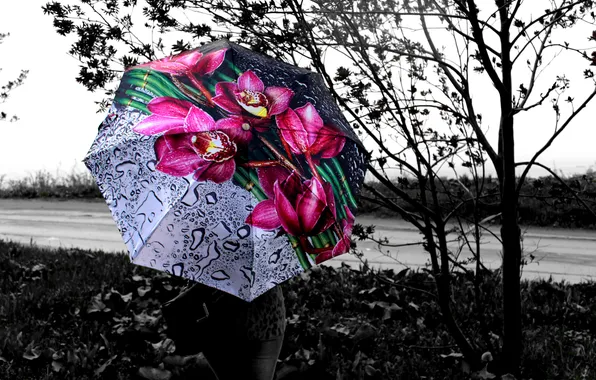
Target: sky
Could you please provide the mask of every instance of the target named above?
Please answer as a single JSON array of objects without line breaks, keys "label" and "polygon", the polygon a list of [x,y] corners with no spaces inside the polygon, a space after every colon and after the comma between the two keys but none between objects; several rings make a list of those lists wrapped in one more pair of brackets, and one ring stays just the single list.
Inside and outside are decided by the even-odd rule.
[{"label": "sky", "polygon": [[[72,40],[57,34],[52,25],[52,18],[43,14],[41,7],[47,0],[8,1],[0,1],[0,32],[11,34],[0,46],[0,83],[4,84],[18,75],[20,69],[29,69],[29,75],[24,85],[11,92],[8,100],[1,108],[10,115],[17,114],[21,120],[12,123],[0,122],[0,176],[5,175],[5,179],[18,178],[43,170],[58,174],[85,170],[82,161],[96,134],[98,126],[106,114],[97,113],[98,107],[94,102],[102,99],[102,92],[92,94],[75,81],[79,68],[78,61],[67,54]],[[591,109],[587,109],[561,136],[542,157],[541,162],[569,174],[584,172],[591,167],[596,171],[596,127],[594,120],[596,105],[594,100]],[[542,146],[552,132],[552,109],[547,106],[544,110],[522,118],[516,123],[517,154],[518,160],[530,159],[532,153]],[[584,86],[581,91],[590,91],[586,82],[576,81],[576,86]],[[493,125],[488,136],[495,140],[497,125]],[[489,102],[485,104],[489,110],[495,106]],[[478,88],[478,96],[482,97],[483,88]],[[544,175],[544,172],[532,172],[536,175]]]}]

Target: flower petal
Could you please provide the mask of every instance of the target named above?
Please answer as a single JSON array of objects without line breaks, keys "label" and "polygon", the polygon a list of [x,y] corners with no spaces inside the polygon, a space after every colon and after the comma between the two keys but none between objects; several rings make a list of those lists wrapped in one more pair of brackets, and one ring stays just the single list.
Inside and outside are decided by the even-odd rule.
[{"label": "flower petal", "polygon": [[288,144],[294,153],[303,153],[307,151],[309,146],[307,137],[307,133],[298,115],[291,109],[288,109],[275,117],[277,125],[280,130],[282,137]]},{"label": "flower petal", "polygon": [[252,70],[248,70],[240,75],[237,80],[239,91],[248,90],[256,92],[263,92],[265,88],[263,83],[258,76],[251,71]]},{"label": "flower petal", "polygon": [[246,147],[253,137],[252,132],[252,127],[249,121],[243,118],[239,117],[230,117],[228,118],[220,119],[216,122],[215,129],[220,130],[226,133],[236,144],[241,146]]},{"label": "flower petal", "polygon": [[275,207],[280,220],[281,224],[285,231],[291,235],[296,236],[300,236],[302,233],[299,222],[297,213],[292,205],[288,199],[281,190],[279,182],[276,181],[274,185],[275,203]]},{"label": "flower petal", "polygon": [[296,114],[298,115],[301,120],[304,127],[308,134],[308,145],[312,146],[319,135],[324,124],[322,119],[318,113],[313,105],[310,102],[305,105],[295,110]]},{"label": "flower petal", "polygon": [[189,110],[193,105],[191,102],[170,97],[157,97],[148,102],[147,108],[152,114],[156,114],[169,117],[179,117],[183,118],[187,115]]},{"label": "flower petal", "polygon": [[235,94],[238,90],[238,86],[234,83],[230,82],[218,82],[215,87],[216,96],[212,98],[213,103],[214,103],[221,108],[230,113],[238,115],[242,113],[242,108],[237,102]]},{"label": "flower petal", "polygon": [[329,229],[332,225],[336,223],[336,219],[328,206],[322,212],[320,217],[316,224],[310,232],[311,235],[317,235]]},{"label": "flower petal", "polygon": [[195,173],[194,178],[199,181],[204,181],[209,180],[215,183],[222,183],[227,181],[231,179],[234,173],[236,168],[235,161],[231,159],[221,162],[222,163],[213,162],[207,167],[199,172]]},{"label": "flower petal", "polygon": [[175,176],[185,176],[192,173],[200,166],[202,159],[194,151],[186,149],[177,149],[169,152],[162,156],[156,165],[156,169],[167,174]]},{"label": "flower petal", "polygon": [[297,172],[293,171],[286,179],[280,182],[280,186],[285,195],[289,199],[292,204],[297,204],[297,196],[305,191],[305,187],[302,182],[300,175]]},{"label": "flower petal", "polygon": [[269,231],[273,230],[281,226],[281,222],[277,214],[274,201],[270,199],[261,201],[257,204],[252,212],[247,217],[245,222],[250,225],[257,227],[264,230]]},{"label": "flower petal", "polygon": [[265,193],[270,199],[274,198],[274,194],[273,187],[276,181],[282,182],[288,178],[290,174],[290,171],[284,167],[280,166],[275,166],[273,167],[264,167],[257,169],[257,173],[261,187]]},{"label": "flower petal", "polygon": [[180,63],[186,66],[188,72],[196,64],[200,61],[203,56],[201,52],[197,50],[186,52],[173,57],[172,56],[172,61]]},{"label": "flower petal", "polygon": [[166,132],[175,133],[180,133],[185,131],[184,126],[184,119],[176,117],[168,117],[155,114],[147,117],[137,124],[133,129],[134,132],[145,135],[154,135]]},{"label": "flower petal", "polygon": [[331,184],[324,182],[323,186],[325,190],[326,199],[326,203],[333,215],[334,219],[337,217],[336,214],[336,207],[333,189],[331,185]]},{"label": "flower petal", "polygon": [[316,225],[320,218],[322,211],[326,208],[325,197],[325,193],[323,187],[317,179],[313,177],[308,185],[307,189],[304,191],[303,196],[297,203],[296,211],[299,217],[303,233],[309,235]]},{"label": "flower petal", "polygon": [[165,155],[170,152],[174,150],[185,149],[191,151],[193,150],[191,140],[190,141],[191,135],[187,134],[177,134],[173,135],[163,135],[158,138],[157,139],[154,145],[155,150],[157,159],[159,160]]},{"label": "flower petal", "polygon": [[165,73],[176,75],[182,75],[186,73],[190,68],[185,64],[173,61],[169,61],[163,60],[165,61],[157,61],[149,63],[149,67],[154,70]]},{"label": "flower petal", "polygon": [[206,54],[197,62],[192,71],[199,75],[207,75],[211,74],[221,65],[224,60],[227,49],[222,49],[217,51]]},{"label": "flower petal", "polygon": [[328,126],[324,126],[324,127],[319,134],[316,139],[311,148],[311,155],[320,155],[321,158],[332,158],[338,155],[342,151],[345,144],[345,137],[338,132],[334,129]]},{"label": "flower petal", "polygon": [[215,129],[215,121],[211,116],[201,109],[193,105],[188,112],[185,119],[184,124],[187,132],[191,133],[196,132],[204,132],[211,131]]},{"label": "flower petal", "polygon": [[269,102],[269,107],[268,115],[271,116],[279,114],[286,110],[289,106],[291,100],[294,95],[294,92],[288,88],[282,87],[267,87],[264,92]]}]

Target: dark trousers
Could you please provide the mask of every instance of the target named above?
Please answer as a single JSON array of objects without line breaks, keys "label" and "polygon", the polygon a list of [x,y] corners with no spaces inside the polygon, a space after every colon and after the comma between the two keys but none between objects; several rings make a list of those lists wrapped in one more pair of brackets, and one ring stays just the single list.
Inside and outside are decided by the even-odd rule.
[{"label": "dark trousers", "polygon": [[219,380],[271,380],[274,378],[277,361],[282,347],[283,340],[283,336],[269,340],[259,341],[258,340],[252,341],[244,339],[239,339],[226,334],[214,339],[207,346],[203,352],[211,367]]}]

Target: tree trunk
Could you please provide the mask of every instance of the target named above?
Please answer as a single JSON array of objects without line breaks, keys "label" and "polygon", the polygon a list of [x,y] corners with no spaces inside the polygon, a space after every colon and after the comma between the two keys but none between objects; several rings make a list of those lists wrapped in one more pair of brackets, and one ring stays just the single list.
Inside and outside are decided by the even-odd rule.
[{"label": "tree trunk", "polygon": [[514,124],[512,104],[512,67],[510,53],[511,48],[509,31],[510,23],[508,12],[508,7],[503,0],[496,2],[500,5],[501,27],[501,34],[502,74],[503,88],[501,96],[500,150],[502,154],[502,165],[503,175],[501,187],[501,204],[502,220],[501,235],[503,243],[503,318],[504,328],[502,360],[504,373],[510,373],[517,376],[519,371],[522,341],[521,324],[520,266],[521,256],[520,230],[517,218],[517,205],[514,142]]}]

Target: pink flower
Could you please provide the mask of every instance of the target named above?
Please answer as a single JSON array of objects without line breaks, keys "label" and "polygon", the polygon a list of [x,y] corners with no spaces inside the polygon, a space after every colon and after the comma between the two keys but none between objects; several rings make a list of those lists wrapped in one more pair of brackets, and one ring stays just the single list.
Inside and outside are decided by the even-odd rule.
[{"label": "pink flower", "polygon": [[246,147],[252,137],[250,130],[250,124],[241,118],[226,118],[215,121],[209,114],[188,102],[170,98],[157,98],[150,102],[151,109],[155,113],[145,119],[134,128],[136,132],[147,135],[153,135],[163,133],[156,141],[154,146],[158,162],[155,169],[173,176],[185,176],[194,173],[194,179],[201,181],[210,180],[216,183],[221,183],[230,179],[234,174],[236,167],[234,159],[239,149]]},{"label": "pink flower", "polygon": [[302,182],[297,172],[290,173],[287,169],[279,167],[263,168],[258,169],[259,182],[270,199],[259,202],[247,218],[246,223],[265,230],[272,230],[281,226],[289,234],[296,237],[315,236],[328,229],[336,220],[334,195],[331,186],[327,183],[321,183],[316,177]]},{"label": "pink flower", "polygon": [[355,218],[348,206],[344,206],[347,215],[347,219],[342,220],[342,229],[343,235],[333,248],[325,251],[317,255],[315,261],[318,264],[349,251],[351,244],[350,236],[352,232],[353,227]]},{"label": "pink flower", "polygon": [[152,99],[148,104],[147,107],[152,114],[141,121],[132,130],[144,135],[167,134],[175,134],[210,131],[214,129],[223,130],[236,142],[240,142],[243,146],[247,145],[252,137],[250,121],[240,117],[232,117],[218,120],[216,124],[212,117],[208,114],[188,101],[178,99],[169,97],[160,97]]},{"label": "pink flower", "polygon": [[289,146],[292,152],[299,154],[304,154],[308,160],[311,156],[316,159],[323,158],[332,158],[338,155],[344,147],[345,141],[345,137],[333,127],[325,124],[313,105],[309,103],[295,110],[289,108],[282,113],[275,117],[282,136]]},{"label": "pink flower", "polygon": [[221,82],[217,83],[215,88],[216,96],[211,99],[215,104],[231,114],[240,115],[246,112],[250,115],[265,119],[275,115],[279,114],[288,108],[290,101],[294,94],[292,90],[282,87],[265,87],[263,83],[256,74],[249,70],[238,76],[237,83],[231,82]]},{"label": "pink flower", "polygon": [[175,75],[182,75],[195,74],[201,76],[212,74],[223,62],[227,49],[223,49],[206,54],[201,53],[197,50],[189,51],[175,56],[169,57],[137,66],[138,67],[149,67],[154,70]]}]

